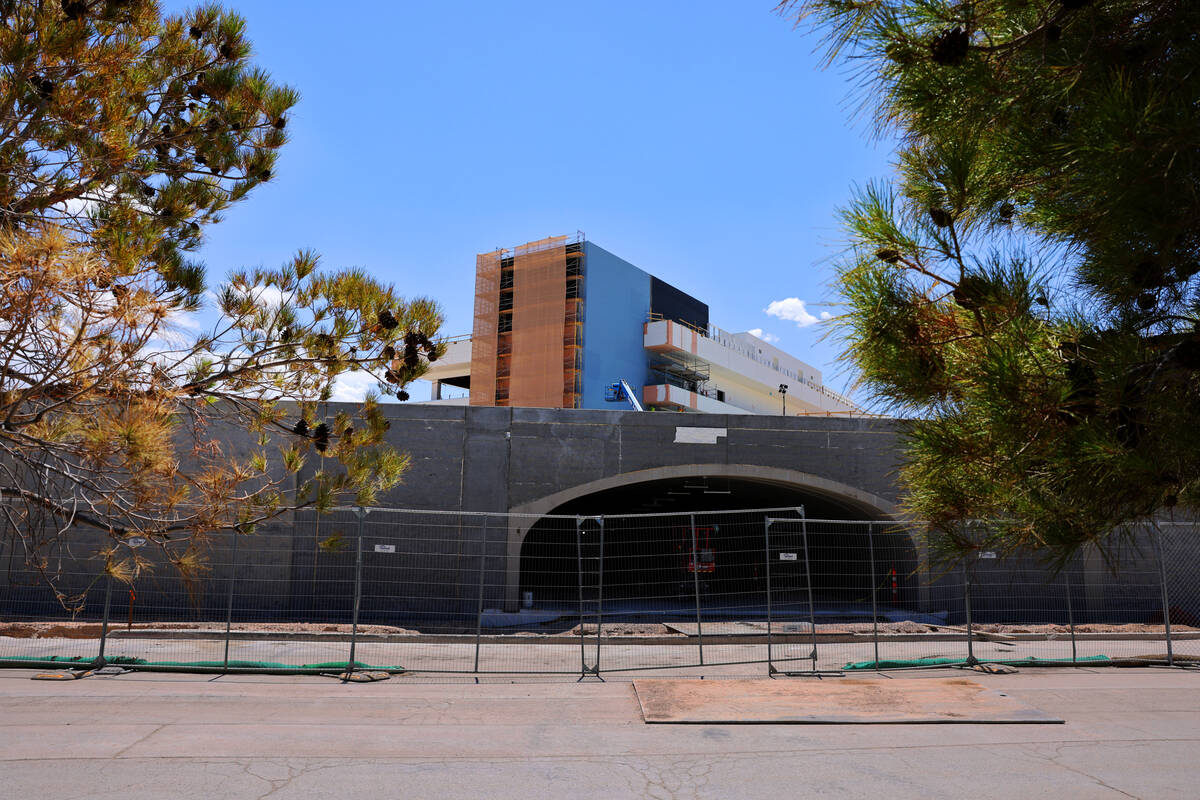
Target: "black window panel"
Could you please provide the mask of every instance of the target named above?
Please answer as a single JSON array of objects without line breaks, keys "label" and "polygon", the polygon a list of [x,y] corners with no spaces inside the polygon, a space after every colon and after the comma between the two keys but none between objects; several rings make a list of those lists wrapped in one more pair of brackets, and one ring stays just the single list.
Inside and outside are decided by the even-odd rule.
[{"label": "black window panel", "polygon": [[665,318],[682,322],[703,330],[708,328],[709,321],[709,310],[706,304],[651,275],[651,311]]}]

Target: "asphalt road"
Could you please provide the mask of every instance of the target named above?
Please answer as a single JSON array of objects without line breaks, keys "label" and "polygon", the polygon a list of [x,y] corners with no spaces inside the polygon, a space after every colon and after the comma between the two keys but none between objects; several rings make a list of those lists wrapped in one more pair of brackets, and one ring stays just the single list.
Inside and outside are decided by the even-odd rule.
[{"label": "asphalt road", "polygon": [[946,798],[1194,798],[1200,795],[1200,672],[1112,668],[1092,670],[1027,670],[1003,677],[959,672],[921,674],[968,677],[1067,721],[1059,725],[646,725],[629,680],[578,683],[568,680],[434,678],[413,674],[374,684],[342,684],[330,678],[257,676],[219,677],[139,673],[66,682],[31,682],[29,670],[0,670],[0,781],[4,796],[133,800],[171,798],[520,798],[795,798],[799,797]]}]

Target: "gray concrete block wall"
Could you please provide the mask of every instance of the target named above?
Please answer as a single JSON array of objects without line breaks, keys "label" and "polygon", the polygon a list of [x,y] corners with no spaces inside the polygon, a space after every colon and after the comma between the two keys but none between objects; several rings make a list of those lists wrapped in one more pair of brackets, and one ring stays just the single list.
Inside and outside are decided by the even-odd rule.
[{"label": "gray concrete block wall", "polygon": [[[741,465],[803,473],[895,503],[899,423],[880,419],[655,413],[581,410],[486,408],[412,404],[386,406],[390,443],[410,455],[411,465],[401,484],[383,495],[381,505],[389,509],[505,513],[583,484],[646,470],[704,464],[730,469]],[[195,617],[223,617],[226,587],[234,580],[236,619],[349,619],[353,596],[355,516],[350,511],[321,516],[305,512],[279,519],[240,541],[236,570],[230,566],[229,543],[217,536],[203,593],[192,597],[167,565],[139,582],[138,609],[158,604]],[[493,608],[512,601],[511,532],[507,519],[462,515],[423,517],[377,512],[365,524],[364,613],[379,622],[409,613],[468,621],[479,607],[479,559],[484,555],[483,605]],[[1134,576],[1103,579],[1103,566],[1092,565],[1080,587],[1080,606],[1108,615],[1122,606],[1143,617],[1153,602],[1144,568]],[[0,613],[12,616],[33,607],[53,612],[52,595],[19,569],[0,575]],[[1194,607],[1199,581],[1192,580],[1196,538],[1179,536],[1172,539],[1171,586],[1180,606]],[[66,570],[81,587],[100,567],[94,556],[105,537],[82,531],[74,541]],[[726,429],[712,444],[676,443],[678,426]],[[953,580],[939,581],[925,591],[923,606],[955,605]],[[343,535],[342,550],[326,551],[317,545],[336,531]],[[396,542],[398,554],[375,553],[374,543]],[[1017,565],[1010,583],[1039,570]],[[305,470],[319,469],[319,459],[310,458]],[[1002,599],[994,601],[998,613],[1006,603]],[[93,601],[89,616],[100,607]]]}]

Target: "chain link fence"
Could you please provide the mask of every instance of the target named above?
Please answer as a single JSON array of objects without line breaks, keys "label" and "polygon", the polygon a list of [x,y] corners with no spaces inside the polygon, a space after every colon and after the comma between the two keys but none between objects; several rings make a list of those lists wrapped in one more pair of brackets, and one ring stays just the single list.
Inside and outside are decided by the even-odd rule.
[{"label": "chain link fence", "polygon": [[84,535],[31,558],[7,542],[0,554],[6,566],[0,585],[0,664],[28,666],[119,664],[133,669],[294,672],[324,672],[371,668],[435,673],[599,675],[648,670],[810,674],[977,664],[1159,664],[1194,667],[1200,659],[1200,582],[1195,580],[1196,532],[1191,524],[1159,524],[1123,541],[1106,555],[1089,550],[1057,570],[1034,558],[981,553],[952,567],[930,568],[912,532],[893,522],[807,519],[802,508],[601,516],[543,516],[348,508],[325,515],[299,514],[249,535],[214,534],[201,543],[131,540],[118,546],[129,571],[114,579]]}]

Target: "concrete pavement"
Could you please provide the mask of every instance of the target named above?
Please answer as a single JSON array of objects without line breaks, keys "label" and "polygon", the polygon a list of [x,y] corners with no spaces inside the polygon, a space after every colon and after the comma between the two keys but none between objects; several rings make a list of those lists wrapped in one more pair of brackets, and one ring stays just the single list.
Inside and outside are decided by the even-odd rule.
[{"label": "concrete pavement", "polygon": [[[741,798],[850,797],[923,798],[1193,798],[1200,795],[1200,673],[1151,669],[1029,670],[1005,676],[964,675],[1068,721],[1063,725],[644,725],[629,680],[577,683],[557,679],[443,678],[409,675],[374,684],[344,684],[322,677],[233,676],[223,677],[137,673],[57,683],[29,681],[32,670],[0,670],[0,780],[6,796],[138,800],[145,798],[491,798]],[[963,676],[962,671],[920,674]]]}]

